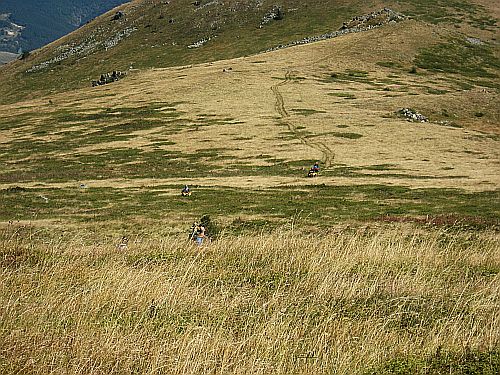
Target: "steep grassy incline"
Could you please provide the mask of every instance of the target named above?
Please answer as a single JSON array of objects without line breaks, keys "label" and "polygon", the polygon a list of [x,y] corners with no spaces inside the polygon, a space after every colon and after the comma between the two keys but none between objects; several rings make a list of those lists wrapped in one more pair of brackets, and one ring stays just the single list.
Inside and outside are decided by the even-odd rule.
[{"label": "steep grassy incline", "polygon": [[[131,73],[119,82],[46,96],[9,105],[0,105],[0,166],[0,200],[3,205],[0,221],[41,221],[55,225],[131,228],[159,225],[181,231],[196,218],[206,213],[232,227],[275,226],[298,215],[316,228],[346,221],[374,221],[463,222],[479,226],[498,226],[500,195],[498,188],[499,133],[498,92],[476,83],[478,71],[465,72],[462,62],[454,67],[458,73],[430,71],[403,65],[417,58],[427,61],[440,61],[431,46],[436,28],[411,20],[360,33],[354,33],[322,42],[247,57],[192,66],[150,69]],[[396,113],[402,108],[412,108],[430,118],[428,122],[411,122]],[[321,175],[313,179],[304,177],[314,161],[321,161]],[[189,200],[178,194],[185,183],[194,190]],[[498,72],[490,67],[483,71],[492,75]],[[494,83],[494,79],[485,77],[484,82]]]},{"label": "steep grassy incline", "polygon": [[[102,73],[118,70],[156,68],[200,63],[255,54],[279,45],[337,30],[349,19],[387,6],[402,12],[430,25],[437,24],[450,30],[461,37],[469,35],[487,42],[482,46],[488,59],[498,58],[498,48],[492,53],[497,34],[494,2],[482,0],[483,5],[466,0],[445,1],[423,1],[407,0],[383,2],[377,1],[329,0],[323,1],[283,0],[278,3],[281,12],[277,12],[276,2],[268,0],[220,1],[206,0],[195,2],[189,0],[167,1],[148,1],[138,0],[122,6],[123,16],[114,18],[116,11],[105,14],[79,30],[33,54],[24,61],[11,64],[0,71],[0,79],[3,83],[0,93],[1,102],[13,102],[31,95],[39,95],[36,91],[53,92],[87,86]],[[453,43],[447,35],[442,44]],[[418,62],[423,68],[427,68],[425,59]]]}]

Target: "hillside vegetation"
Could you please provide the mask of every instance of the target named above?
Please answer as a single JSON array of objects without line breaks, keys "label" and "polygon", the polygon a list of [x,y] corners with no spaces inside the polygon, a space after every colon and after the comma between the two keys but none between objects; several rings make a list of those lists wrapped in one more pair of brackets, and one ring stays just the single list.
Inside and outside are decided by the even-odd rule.
[{"label": "hillside vegetation", "polygon": [[0,292],[0,325],[1,331],[0,368],[3,373],[45,374],[50,373],[122,374],[127,373],[150,374],[332,374],[471,374],[494,375],[500,371],[500,328],[498,321],[500,258],[498,236],[492,233],[468,234],[444,231],[423,231],[402,227],[364,232],[341,231],[318,237],[300,235],[285,227],[273,234],[221,239],[202,251],[176,238],[162,237],[135,237],[125,252],[117,251],[110,240],[82,234],[57,237],[29,228],[5,229],[0,235],[0,251],[3,271]]},{"label": "hillside vegetation", "polygon": [[[409,0],[382,2],[374,1],[332,0],[321,1],[283,0],[279,5],[284,18],[277,20],[270,17],[277,2],[267,0],[221,1],[208,0],[193,2],[189,0],[165,1],[145,1],[137,0],[120,7],[125,16],[113,21],[114,11],[106,14],[75,32],[32,55],[27,61],[13,65],[2,73],[0,79],[10,81],[11,85],[3,85],[1,96],[4,101],[10,97],[19,98],[40,89],[44,92],[86,86],[102,73],[117,70],[156,68],[184,65],[244,56],[258,53],[281,44],[337,30],[350,19],[385,7],[389,7],[428,24],[429,29],[436,26],[437,36],[427,36],[427,46],[454,44],[452,37],[462,38],[469,36],[482,38],[486,43],[478,49],[485,50],[474,64],[465,56],[454,64],[471,63],[478,68],[483,62],[490,65],[492,55],[498,60],[498,49],[494,49],[498,35],[497,19],[498,9],[494,1],[421,1]],[[55,58],[55,62],[28,73],[32,68]],[[406,68],[412,65],[414,56],[408,56],[411,60],[399,61]],[[205,42],[198,48],[187,48],[199,42]],[[421,65],[426,69],[431,62],[422,60]],[[442,61],[446,64],[454,59],[449,57]],[[409,39],[407,43],[415,43],[420,41]],[[451,32],[445,33],[441,25]],[[17,79],[12,82],[12,74]]]},{"label": "hillside vegetation", "polygon": [[[494,1],[281,1],[134,1],[96,19],[75,33],[0,69],[0,323],[0,373],[173,374],[466,374],[497,375],[500,368],[500,275],[500,132],[498,6]],[[209,222],[213,241],[197,248],[187,238],[192,223],[203,218]],[[319,161],[321,169],[317,178],[306,177],[312,164]],[[193,195],[183,198],[179,191],[187,183]]]}]

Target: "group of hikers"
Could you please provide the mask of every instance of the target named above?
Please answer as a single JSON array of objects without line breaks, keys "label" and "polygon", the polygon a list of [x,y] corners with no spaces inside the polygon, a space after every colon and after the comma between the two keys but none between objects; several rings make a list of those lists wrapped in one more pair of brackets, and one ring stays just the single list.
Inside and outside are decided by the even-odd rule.
[{"label": "group of hikers", "polygon": [[[195,222],[191,227],[190,236],[190,240],[195,241],[200,247],[209,236],[207,232],[207,228],[201,223]],[[313,166],[310,169],[307,176],[310,177],[316,177],[320,171],[319,162],[315,162]],[[181,191],[181,195],[184,197],[191,196],[192,192],[188,185],[184,185],[183,189]]]}]

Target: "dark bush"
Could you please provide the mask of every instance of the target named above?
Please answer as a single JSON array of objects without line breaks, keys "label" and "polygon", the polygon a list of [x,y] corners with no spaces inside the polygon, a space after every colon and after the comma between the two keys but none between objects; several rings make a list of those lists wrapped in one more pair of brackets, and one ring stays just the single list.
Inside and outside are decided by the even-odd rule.
[{"label": "dark bush", "polygon": [[205,227],[207,236],[211,238],[213,240],[217,239],[220,234],[221,230],[217,223],[208,215],[203,215],[200,220],[200,224],[204,226]]}]

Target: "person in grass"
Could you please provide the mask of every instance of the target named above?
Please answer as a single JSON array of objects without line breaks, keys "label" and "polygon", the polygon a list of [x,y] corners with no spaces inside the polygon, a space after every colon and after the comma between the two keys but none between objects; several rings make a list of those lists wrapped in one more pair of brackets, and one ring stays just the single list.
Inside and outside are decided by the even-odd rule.
[{"label": "person in grass", "polygon": [[187,186],[189,185],[184,185],[184,186],[181,192],[182,196],[187,196],[191,195],[191,192],[189,187]]},{"label": "person in grass", "polygon": [[315,163],[310,169],[308,173],[308,177],[316,177],[320,170],[319,163],[320,162],[315,162]]},{"label": "person in grass", "polygon": [[204,226],[203,225],[199,225],[196,231],[196,237],[195,239],[198,246],[201,246],[206,236],[205,231],[206,231]]}]

